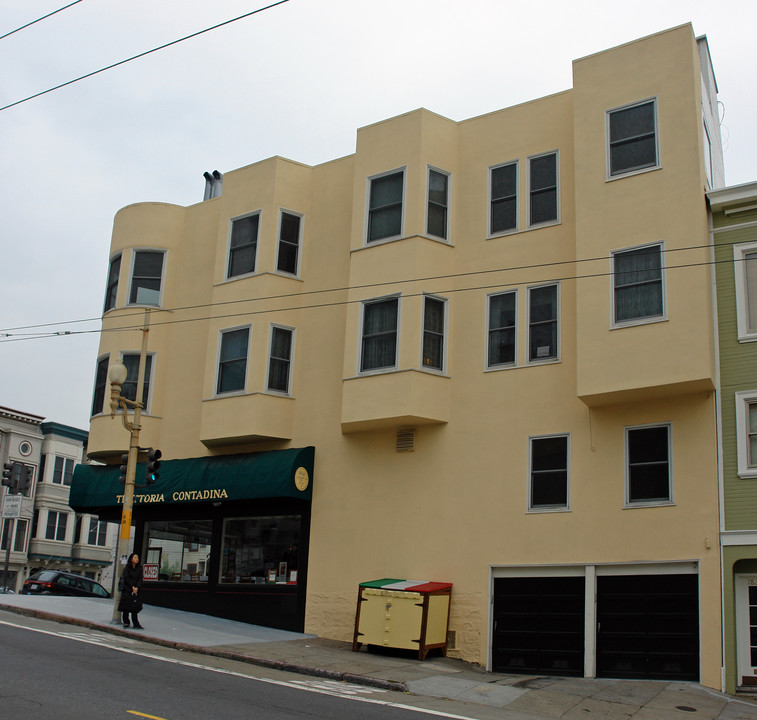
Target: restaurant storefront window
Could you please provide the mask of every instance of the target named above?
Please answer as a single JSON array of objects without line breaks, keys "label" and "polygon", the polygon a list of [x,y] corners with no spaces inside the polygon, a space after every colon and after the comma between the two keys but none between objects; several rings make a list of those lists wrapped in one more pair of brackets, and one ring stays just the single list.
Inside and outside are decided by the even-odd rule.
[{"label": "restaurant storefront window", "polygon": [[[158,566],[157,575],[158,580],[208,582],[208,569],[211,550],[211,539],[212,523],[208,520],[173,520],[171,521],[152,521],[145,523],[145,566]],[[146,579],[151,576],[146,572]]]},{"label": "restaurant storefront window", "polygon": [[220,583],[297,583],[297,570],[298,536],[301,525],[301,517],[297,515],[269,516],[225,519],[224,523]]}]

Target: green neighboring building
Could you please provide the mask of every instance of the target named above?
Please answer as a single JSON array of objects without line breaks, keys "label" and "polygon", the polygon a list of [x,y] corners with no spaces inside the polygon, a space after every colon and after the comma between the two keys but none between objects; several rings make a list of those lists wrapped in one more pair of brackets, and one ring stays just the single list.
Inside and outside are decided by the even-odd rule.
[{"label": "green neighboring building", "polygon": [[717,317],[719,348],[720,401],[719,406],[721,499],[721,537],[723,576],[724,653],[725,691],[732,693],[742,690],[757,691],[757,182],[709,192],[717,290]]}]

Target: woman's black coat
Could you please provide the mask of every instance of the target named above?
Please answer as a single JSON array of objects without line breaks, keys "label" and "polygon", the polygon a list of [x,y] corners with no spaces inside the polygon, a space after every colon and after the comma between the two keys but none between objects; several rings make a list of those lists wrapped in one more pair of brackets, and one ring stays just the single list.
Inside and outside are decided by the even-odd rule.
[{"label": "woman's black coat", "polygon": [[141,588],[143,581],[143,575],[141,563],[134,567],[130,562],[124,569],[122,576],[123,586],[119,603],[118,610],[122,612],[140,612],[142,605],[139,592],[135,599],[132,592],[133,588]]}]

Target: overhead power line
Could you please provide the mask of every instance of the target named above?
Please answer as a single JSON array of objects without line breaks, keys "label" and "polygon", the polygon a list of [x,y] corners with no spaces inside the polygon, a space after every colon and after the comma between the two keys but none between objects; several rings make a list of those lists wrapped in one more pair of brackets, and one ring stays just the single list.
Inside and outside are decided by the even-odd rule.
[{"label": "overhead power line", "polygon": [[[363,302],[366,298],[307,304],[249,310],[181,319],[170,319],[163,321],[152,321],[151,327],[252,316],[273,312],[277,313],[344,306]],[[614,276],[615,271],[600,272],[529,280],[521,278],[516,281],[455,288],[436,289],[433,294],[448,295],[464,292],[485,290],[489,291],[516,286],[538,283],[562,282]],[[89,330],[22,333],[12,333],[0,330],[0,343],[14,342],[72,335],[82,335],[98,333],[121,332],[132,330],[141,330],[143,326],[141,320],[132,325],[124,325],[107,329],[99,328]],[[335,288],[333,289],[267,297],[253,297],[235,301],[178,308],[155,308],[156,312],[169,313],[185,310],[212,308],[231,304],[248,303],[327,292],[345,291],[353,288]],[[536,268],[609,259],[604,257],[583,260],[565,261],[528,266],[521,268],[505,268],[431,278],[437,280],[494,272],[505,272],[513,270]],[[728,264],[735,262],[731,259],[708,261],[665,266],[664,271]],[[429,278],[415,278],[407,280],[384,283],[377,283],[376,285],[423,282]],[[127,319],[131,316],[143,317],[142,309],[137,313],[122,314],[119,319]],[[425,292],[403,293],[402,298],[423,296]],[[74,322],[85,322],[99,320],[99,318]],[[674,250],[696,249],[696,246],[692,248],[679,248]],[[28,329],[45,326],[27,326]],[[360,286],[358,287],[370,287],[374,285]]]},{"label": "overhead power line", "polygon": [[74,0],[74,1],[43,16],[27,23],[13,30],[0,35],[0,40],[29,27],[33,25],[75,5],[83,1],[84,0]]},{"label": "overhead power line", "polygon": [[[252,302],[257,302],[302,297],[337,292],[353,291],[376,287],[459,278],[503,272],[510,272],[609,260],[611,256],[603,255],[589,258],[580,258],[507,267],[502,267],[439,275],[408,278],[403,280],[394,280],[326,288],[322,289],[247,298],[242,299],[166,308],[157,308],[162,312],[176,312]],[[90,322],[100,321],[102,316],[88,318],[0,328],[0,337],[19,330],[27,330]],[[661,248],[664,254],[708,248],[711,245],[697,245],[677,248]],[[142,309],[137,312],[120,314],[121,319],[133,315],[142,317]]]},{"label": "overhead power line", "polygon": [[49,93],[130,62],[156,52],[217,29],[285,3],[290,0],[279,0],[274,3],[212,26],[130,57],[55,86],[4,106],[0,108],[0,112]]}]

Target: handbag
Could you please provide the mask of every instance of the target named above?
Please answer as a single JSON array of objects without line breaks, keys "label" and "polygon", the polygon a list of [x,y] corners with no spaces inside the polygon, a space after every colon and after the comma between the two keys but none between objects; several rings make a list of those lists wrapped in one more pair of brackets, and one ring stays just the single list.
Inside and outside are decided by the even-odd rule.
[{"label": "handbag", "polygon": [[127,612],[137,613],[141,612],[143,605],[140,596],[129,593],[126,601],[124,607]]}]

